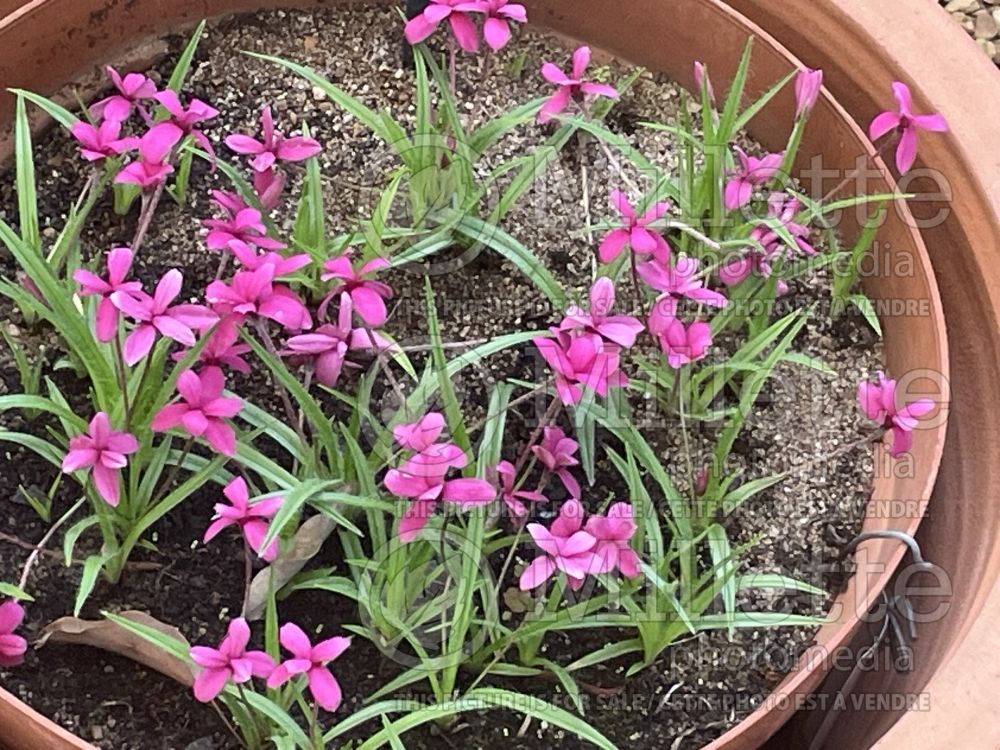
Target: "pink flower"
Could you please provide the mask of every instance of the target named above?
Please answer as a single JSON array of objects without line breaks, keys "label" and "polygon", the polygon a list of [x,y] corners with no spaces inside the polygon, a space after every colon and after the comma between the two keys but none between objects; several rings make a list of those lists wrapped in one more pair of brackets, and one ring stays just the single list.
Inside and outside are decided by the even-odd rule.
[{"label": "pink flower", "polygon": [[170,305],[180,292],[184,277],[178,269],[171,269],[158,282],[153,296],[140,292],[113,291],[111,301],[125,315],[138,323],[126,339],[123,354],[127,364],[134,365],[149,353],[153,346],[158,333],[187,347],[195,345],[194,330],[203,331],[212,327],[220,317],[204,306],[195,304]]},{"label": "pink flower", "polygon": [[153,98],[157,92],[155,83],[144,75],[137,73],[129,73],[123,78],[113,67],[107,66],[106,71],[118,93],[102,100],[91,106],[91,114],[96,118],[102,118],[119,122],[125,121],[131,114],[134,106],[138,105],[141,101]]},{"label": "pink flower", "polygon": [[795,83],[795,93],[797,105],[796,114],[797,119],[811,112],[819,96],[823,81],[823,71],[804,68],[797,75]]},{"label": "pink flower", "polygon": [[870,419],[881,424],[891,435],[890,455],[895,458],[907,453],[912,446],[913,440],[912,432],[916,429],[919,419],[932,411],[935,405],[933,401],[925,398],[906,403],[900,409],[897,405],[896,390],[897,384],[895,380],[887,379],[883,372],[878,372],[878,384],[865,381],[858,385],[858,402],[863,413]]},{"label": "pink flower", "polygon": [[[267,236],[267,231],[260,212],[252,208],[242,208],[235,215],[225,219],[205,219],[200,223],[209,230],[206,239],[208,249],[219,250],[227,249],[233,251],[238,248],[246,250],[251,246],[269,250],[283,249],[286,245]],[[227,200],[226,205],[236,207]]]},{"label": "pink flower", "polygon": [[557,85],[557,91],[541,108],[538,118],[539,122],[544,123],[563,112],[569,105],[571,101],[584,101],[589,97],[602,96],[618,100],[619,94],[615,88],[607,84],[584,81],[583,77],[590,62],[591,52],[589,47],[581,46],[573,54],[571,76],[567,76],[564,72],[552,63],[545,63],[542,68],[542,75],[548,82]]},{"label": "pink flower", "polygon": [[225,141],[228,147],[237,153],[256,157],[250,163],[255,172],[268,172],[277,161],[297,162],[303,161],[318,154],[323,149],[316,140],[302,136],[287,138],[275,129],[270,107],[265,107],[262,111],[261,119],[263,140],[259,141],[247,135],[236,134],[227,137]]},{"label": "pink flower", "polygon": [[[763,278],[769,278],[772,272],[771,262],[783,256],[789,255],[791,251],[775,230],[765,224],[760,224],[751,233],[750,237],[764,247],[762,251],[756,248],[750,249],[741,257],[722,266],[719,271],[720,278],[728,286],[733,286],[741,282],[754,271]],[[770,218],[777,219],[793,238],[799,251],[808,256],[815,255],[816,251],[808,241],[810,230],[807,226],[796,223],[795,219],[801,208],[800,201],[783,193],[772,193],[768,200]],[[784,294],[788,286],[782,281],[778,281],[778,294]]]},{"label": "pink flower", "polygon": [[333,296],[348,292],[359,315],[366,324],[375,327],[385,325],[387,314],[385,300],[393,298],[393,290],[386,283],[373,280],[371,276],[378,271],[389,267],[389,262],[383,258],[374,258],[355,269],[352,263],[350,249],[339,257],[328,261],[324,265],[325,272],[320,280],[340,282],[335,285],[321,305],[318,315],[323,316],[327,305]]},{"label": "pink flower", "polygon": [[470,2],[463,3],[455,7],[458,11],[479,12],[486,14],[483,29],[483,35],[486,42],[492,50],[498,51],[507,45],[511,37],[510,22],[525,24],[527,20],[526,8],[522,4],[513,3],[508,0],[486,0],[482,3]]},{"label": "pink flower", "polygon": [[695,61],[693,67],[693,72],[695,84],[700,96],[707,83],[708,91],[708,96],[711,103],[715,105],[715,93],[713,87],[709,78],[708,78],[706,66],[701,61]]},{"label": "pink flower", "polygon": [[234,255],[245,270],[255,271],[264,266],[272,267],[275,279],[291,275],[305,267],[309,266],[313,259],[306,253],[286,257],[276,252],[270,251],[259,254],[249,246],[236,244],[232,249]]},{"label": "pink flower", "polygon": [[112,431],[108,415],[101,411],[94,416],[89,425],[88,433],[70,438],[69,449],[62,462],[62,472],[73,473],[82,469],[92,469],[92,478],[100,496],[113,508],[119,504],[119,471],[127,465],[127,456],[139,450],[139,443],[131,433]]},{"label": "pink flower", "polygon": [[637,270],[642,279],[652,288],[663,293],[655,302],[649,316],[650,332],[658,336],[675,316],[679,300],[688,299],[714,307],[723,308],[728,305],[728,299],[720,293],[705,288],[703,279],[698,276],[700,261],[695,258],[682,256],[673,265],[655,258],[638,266]]},{"label": "pink flower", "polygon": [[629,380],[620,370],[620,356],[618,347],[607,343],[597,334],[584,334],[573,336],[556,328],[550,328],[555,337],[538,337],[531,339],[555,374],[556,388],[562,402],[567,405],[578,404],[584,395],[580,386],[586,386],[603,398],[610,387],[625,387]]},{"label": "pink flower", "polygon": [[20,626],[24,617],[23,607],[17,601],[9,600],[0,605],[0,667],[8,668],[15,667],[21,664],[28,645],[26,639],[14,633]]},{"label": "pink flower", "polygon": [[138,140],[139,160],[132,162],[120,171],[115,179],[116,183],[137,185],[144,190],[149,190],[164,182],[174,170],[173,166],[166,162],[173,149],[184,135],[183,131],[171,122],[164,122],[153,126]]},{"label": "pink flower", "polygon": [[230,482],[222,491],[231,504],[219,503],[215,505],[215,519],[205,532],[204,542],[208,543],[229,526],[238,526],[250,548],[264,560],[270,562],[276,559],[279,551],[279,542],[276,538],[263,552],[262,545],[268,533],[269,521],[274,518],[284,501],[284,497],[270,497],[250,505],[247,484],[241,476]]},{"label": "pink flower", "polygon": [[500,490],[501,498],[515,516],[521,518],[527,516],[528,511],[522,500],[534,502],[546,502],[547,498],[542,494],[538,492],[519,490],[515,488],[517,479],[515,466],[508,461],[500,461],[495,469],[500,481]]},{"label": "pink flower", "polygon": [[[246,374],[251,372],[250,366],[243,356],[251,351],[251,346],[244,344],[238,343],[242,321],[242,316],[236,315],[228,315],[219,322],[209,333],[209,340],[201,350],[197,360],[203,367],[227,367],[235,371]],[[186,355],[187,351],[180,351],[173,354],[173,361],[182,361]]]},{"label": "pink flower", "polygon": [[235,313],[242,315],[254,314],[275,321],[290,331],[298,331],[311,328],[312,320],[308,310],[300,298],[288,286],[273,284],[276,268],[270,264],[264,264],[254,271],[241,271],[236,273],[229,285],[219,280],[210,283],[206,292],[207,299],[220,315]]},{"label": "pink flower", "polygon": [[[468,463],[468,458],[458,446],[452,443],[436,443],[427,446],[404,462],[398,469],[389,469],[384,479],[385,488],[397,496],[414,500],[400,521],[398,531],[400,540],[405,543],[413,541],[428,522],[441,500],[458,504],[464,510],[470,507],[487,504],[496,499],[497,492],[493,485],[483,479],[471,478],[444,479],[451,469],[463,469]],[[405,439],[416,438],[417,429],[402,433]]]},{"label": "pink flower", "polygon": [[[799,251],[808,256],[816,255],[816,250],[808,241],[810,230],[807,226],[795,222],[797,214],[802,210],[802,205],[798,199],[783,193],[773,193],[768,200],[769,209],[768,214],[770,218],[777,219],[795,241]],[[751,233],[751,237],[756,240],[768,250],[772,256],[777,253],[787,251],[787,247],[775,231],[766,225],[762,224]]]},{"label": "pink flower", "polygon": [[519,586],[522,591],[532,590],[544,584],[557,570],[565,573],[571,588],[576,591],[581,588],[585,578],[589,573],[598,571],[601,562],[593,555],[597,540],[589,531],[582,530],[584,510],[579,500],[572,498],[564,503],[557,519],[553,521],[549,529],[537,523],[528,524],[527,528],[535,543],[544,553],[536,558],[521,574]]},{"label": "pink flower", "polygon": [[286,181],[285,174],[273,168],[270,170],[253,173],[253,187],[264,210],[269,212],[275,210],[282,203],[282,194]]},{"label": "pink flower", "polygon": [[582,328],[589,332],[596,333],[612,343],[626,348],[634,345],[638,333],[645,329],[643,324],[632,316],[608,316],[615,303],[615,291],[613,282],[607,277],[602,277],[594,283],[590,293],[590,313],[586,314],[578,307],[571,307],[559,327],[562,331],[572,331]]},{"label": "pink flower", "polygon": [[916,159],[918,147],[918,130],[922,129],[934,132],[946,132],[949,128],[943,116],[937,113],[929,114],[914,114],[912,96],[909,87],[905,84],[897,81],[891,85],[899,107],[898,112],[886,111],[874,118],[869,127],[869,136],[874,142],[892,130],[898,131],[900,139],[896,152],[896,164],[900,173],[905,173],[912,167]]},{"label": "pink flower", "polygon": [[106,280],[87,270],[80,269],[75,272],[73,278],[81,287],[80,296],[101,296],[97,309],[95,329],[98,339],[102,342],[108,342],[114,339],[118,331],[119,311],[111,299],[112,295],[117,292],[129,296],[141,293],[141,283],[137,281],[124,281],[130,270],[133,257],[132,249],[125,247],[111,249],[107,255],[108,276]]},{"label": "pink flower", "polygon": [[228,683],[241,684],[249,682],[253,677],[268,678],[276,668],[274,660],[264,651],[247,651],[251,633],[249,625],[243,617],[230,621],[227,634],[218,649],[202,646],[195,646],[190,649],[190,657],[201,668],[194,681],[193,690],[197,700],[204,703],[212,702],[222,691]]},{"label": "pink flower", "polygon": [[599,564],[594,573],[609,573],[617,568],[625,577],[634,578],[641,576],[639,555],[632,549],[630,542],[636,531],[637,527],[633,519],[633,508],[629,503],[617,502],[610,507],[606,516],[592,516],[586,521],[585,530],[597,540],[594,550],[594,555]]},{"label": "pink flower", "polygon": [[562,429],[557,427],[545,427],[543,433],[543,438],[541,443],[531,448],[533,453],[546,470],[558,476],[571,497],[579,499],[581,495],[581,489],[577,481],[568,469],[579,464],[574,454],[578,451],[579,445],[576,441],[567,437]]},{"label": "pink flower", "polygon": [[157,93],[154,97],[171,116],[171,121],[187,135],[191,136],[198,145],[211,156],[214,165],[215,159],[215,151],[207,136],[196,128],[201,123],[216,118],[219,114],[218,110],[197,98],[193,98],[187,108],[183,106],[176,92],[169,89]]},{"label": "pink flower", "polygon": [[479,43],[475,22],[467,15],[471,12],[478,13],[487,12],[489,6],[484,2],[470,2],[466,0],[431,0],[422,13],[409,20],[404,28],[404,36],[409,44],[416,45],[432,35],[442,21],[447,19],[456,40],[463,50],[470,53],[478,53]]},{"label": "pink flower", "polygon": [[440,412],[432,412],[427,414],[415,423],[400,425],[393,429],[394,438],[403,448],[417,452],[424,451],[437,441],[445,428],[445,418]]},{"label": "pink flower", "polygon": [[352,306],[350,297],[344,293],[341,300],[337,324],[324,324],[313,332],[292,337],[287,342],[287,350],[284,354],[297,355],[306,355],[314,357],[317,379],[320,383],[331,388],[335,388],[344,365],[355,367],[351,362],[345,362],[348,352],[357,350],[392,349],[392,344],[373,331],[371,337],[366,329],[352,329]]},{"label": "pink flower", "polygon": [[611,203],[618,211],[625,221],[625,225],[610,232],[601,243],[598,255],[601,263],[611,263],[619,256],[627,245],[637,254],[642,255],[655,254],[669,257],[670,249],[666,241],[659,233],[649,229],[648,225],[663,218],[669,209],[668,203],[657,203],[641,217],[637,217],[635,210],[623,192],[615,190],[611,195]]},{"label": "pink flower", "polygon": [[732,211],[748,204],[752,197],[754,187],[767,184],[779,171],[784,159],[784,153],[771,153],[759,158],[747,155],[740,147],[734,147],[739,161],[739,167],[728,175],[732,178],[726,183],[724,201],[726,209]]},{"label": "pink flower", "polygon": [[224,210],[229,219],[233,219],[242,211],[249,208],[244,199],[238,193],[220,190],[213,190],[211,193],[211,201]]},{"label": "pink flower", "polygon": [[83,121],[79,121],[72,126],[71,133],[81,145],[80,151],[82,156],[89,161],[96,161],[122,154],[137,147],[140,139],[133,137],[120,138],[121,122],[116,120],[106,119],[97,127]]},{"label": "pink flower", "polygon": [[658,335],[661,347],[667,357],[669,365],[675,369],[703,358],[712,342],[711,326],[703,321],[695,321],[686,328],[682,321],[675,318],[660,325],[661,331]]},{"label": "pink flower", "polygon": [[324,709],[331,712],[336,711],[343,699],[340,686],[326,665],[338,658],[351,644],[350,637],[336,637],[325,640],[313,646],[308,637],[296,624],[288,623],[280,628],[280,641],[282,646],[291,653],[293,658],[287,660],[277,667],[268,679],[267,686],[272,689],[279,687],[297,675],[306,674],[309,689],[315,702]]},{"label": "pink flower", "polygon": [[184,371],[177,380],[177,389],[183,401],[166,405],[152,420],[153,432],[163,432],[180,425],[193,437],[204,437],[211,446],[224,455],[229,456],[235,455],[236,444],[235,433],[232,427],[226,420],[235,416],[243,409],[242,399],[222,396],[226,381],[220,368],[209,367],[200,376],[191,370]]}]

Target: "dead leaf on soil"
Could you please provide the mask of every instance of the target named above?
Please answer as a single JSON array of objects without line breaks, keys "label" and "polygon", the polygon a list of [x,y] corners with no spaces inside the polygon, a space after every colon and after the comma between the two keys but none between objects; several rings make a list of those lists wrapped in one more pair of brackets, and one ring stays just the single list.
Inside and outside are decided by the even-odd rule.
[{"label": "dead leaf on soil", "polygon": [[[44,630],[37,645],[43,645],[48,641],[78,645],[87,645],[120,655],[153,669],[187,686],[193,684],[193,676],[190,667],[184,662],[159,648],[154,644],[108,620],[92,621],[71,617],[63,617],[49,624]],[[135,611],[124,611],[119,616],[158,631],[181,642],[188,643],[180,631],[143,612]]]},{"label": "dead leaf on soil", "polygon": [[326,540],[337,526],[336,522],[323,515],[317,515],[308,519],[297,531],[290,546],[269,566],[256,575],[251,585],[245,608],[245,617],[251,621],[260,619],[264,616],[270,584],[270,576],[274,578],[273,590],[278,591],[303,569],[306,564],[317,554]]}]

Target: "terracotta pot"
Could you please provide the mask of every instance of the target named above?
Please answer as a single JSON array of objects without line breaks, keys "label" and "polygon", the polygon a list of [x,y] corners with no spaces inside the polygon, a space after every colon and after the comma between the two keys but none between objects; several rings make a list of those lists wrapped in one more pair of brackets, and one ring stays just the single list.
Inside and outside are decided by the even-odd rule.
[{"label": "terracotta pot", "polygon": [[[906,712],[891,710],[844,713],[830,739],[830,747],[864,747],[884,734],[878,748],[931,747],[1000,747],[1000,729],[994,700],[1000,680],[997,664],[997,619],[1000,614],[1000,480],[992,467],[1000,433],[996,378],[1000,365],[1000,158],[995,132],[1000,116],[1000,76],[994,65],[937,4],[920,0],[811,0],[807,3],[777,3],[766,0],[726,0],[772,32],[808,64],[824,68],[826,85],[859,122],[866,122],[888,103],[887,89],[893,80],[908,82],[919,105],[945,114],[952,132],[921,141],[921,160],[939,171],[951,189],[952,199],[913,206],[918,216],[932,216],[943,207],[951,211],[945,222],[923,230],[941,292],[951,337],[953,411],[942,466],[929,516],[917,535],[926,555],[950,576],[953,592],[943,599],[950,609],[946,618],[921,626],[914,648],[914,672],[908,675],[868,675],[857,687],[858,693],[927,693],[931,710]],[[795,730],[808,735],[810,721],[800,716]],[[924,604],[929,610],[939,603],[932,600]]]},{"label": "terracotta pot", "polygon": [[[754,97],[787,72],[801,65],[788,50],[738,13],[717,0],[673,0],[667,13],[658,0],[632,0],[626,5],[593,0],[527,0],[532,21],[652,69],[662,70],[690,86],[693,57],[707,63],[716,81],[730,80],[747,37],[758,39],[747,93]],[[138,41],[213,16],[268,7],[326,4],[321,0],[295,2],[255,0],[34,0],[0,20],[0,81],[48,94],[99,64],[119,56]],[[887,275],[874,280],[866,291],[876,300],[923,300],[925,315],[884,317],[887,366],[896,374],[927,368],[948,377],[948,360],[942,309],[926,250],[907,207],[892,211],[879,237],[892,247],[892,258],[910,258],[914,264],[913,275]],[[902,558],[903,551],[896,542],[877,540],[863,544],[858,573],[835,604],[836,620],[821,630],[818,644],[775,693],[785,697],[808,693],[821,683],[828,664],[814,655],[846,643]],[[848,113],[824,90],[802,149],[803,157],[822,152],[825,167],[849,172],[863,153],[875,158],[874,149]],[[875,484],[872,507],[886,510],[881,501],[906,498],[921,512],[930,496],[944,442],[945,424],[942,418],[934,428],[918,431],[913,454],[917,471],[913,477],[880,477]],[[712,748],[755,748],[777,731],[792,713],[789,701],[778,701],[752,715],[713,744]],[[785,91],[752,122],[751,133],[768,147],[783,148],[795,105],[791,91]],[[29,745],[21,735],[8,734],[7,722],[0,723],[0,739],[19,749],[80,747],[45,721],[32,723],[27,713],[18,724],[33,727]],[[911,507],[904,513],[879,512],[868,514],[866,529],[895,529],[914,533],[922,516]],[[0,98],[0,128],[9,122],[12,104],[9,96]],[[852,211],[839,228],[849,238],[859,230]],[[894,190],[893,181],[873,180],[867,191]],[[5,710],[21,710],[20,704],[0,693]],[[9,145],[0,144],[0,160],[9,154]],[[935,392],[935,396],[947,400],[947,393]]]}]

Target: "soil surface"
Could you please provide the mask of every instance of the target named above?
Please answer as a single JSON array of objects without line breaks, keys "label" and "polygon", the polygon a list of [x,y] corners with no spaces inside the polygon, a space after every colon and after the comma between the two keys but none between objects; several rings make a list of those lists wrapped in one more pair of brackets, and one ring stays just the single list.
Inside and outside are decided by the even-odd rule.
[{"label": "soil surface", "polygon": [[[223,112],[207,131],[223,158],[238,163],[221,143],[228,132],[256,133],[260,106],[269,102],[286,134],[306,122],[321,144],[328,231],[349,231],[355,216],[369,212],[396,161],[384,145],[307,83],[281,68],[236,53],[245,49],[279,55],[313,67],[352,94],[408,123],[414,118],[413,73],[401,64],[399,21],[393,8],[357,8],[302,12],[275,12],[223,21],[208,28],[185,90]],[[823,317],[807,324],[793,348],[830,365],[835,377],[791,363],[767,386],[736,451],[749,479],[791,469],[789,479],[745,504],[726,521],[733,543],[758,542],[745,556],[746,572],[777,572],[828,587],[819,570],[860,527],[873,472],[870,447],[842,450],[857,442],[865,429],[853,403],[856,383],[879,368],[881,343],[859,318],[846,316],[833,323]],[[696,748],[725,732],[758,706],[813,640],[811,627],[700,634],[667,651],[655,665],[626,680],[627,663],[611,663],[586,673],[586,720],[623,748]],[[0,684],[60,724],[102,748],[204,750],[231,746],[219,719],[184,688],[132,662],[97,650],[51,643],[30,652],[24,667],[0,672]],[[118,586],[99,585],[83,614],[96,618],[101,610],[142,609],[179,628],[192,643],[217,643],[242,602],[242,549],[228,534],[205,546],[200,541],[218,491],[209,486],[155,529],[156,549],[136,556],[146,569],[129,571]],[[638,173],[619,174],[593,142],[575,140],[504,222],[504,228],[534,250],[576,299],[584,295],[592,280],[596,240],[579,227],[611,218],[606,197],[613,188],[627,189],[642,180]],[[459,343],[552,324],[559,315],[526,278],[499,257],[484,253],[460,267],[431,267],[445,340]],[[484,66],[480,59],[460,58],[457,75],[468,128],[549,90],[537,73],[543,60],[566,65],[570,52],[557,41],[530,31]],[[211,215],[209,188],[226,186],[222,175],[195,164],[190,208],[163,202],[134,271],[146,284],[174,266],[185,273],[185,294],[195,297],[215,275],[219,257],[204,250],[198,219]],[[22,490],[44,493],[56,477],[52,467],[20,448],[4,446],[0,481],[0,580],[17,580],[26,555],[47,529],[21,495]],[[580,747],[578,738],[511,712],[465,715],[449,730],[424,729],[406,735],[407,747]],[[643,120],[672,121],[681,105],[680,89],[661,76],[646,73],[613,110],[606,123],[666,171],[676,167],[671,135],[638,127]],[[44,235],[53,239],[88,173],[66,134],[55,132],[35,144]],[[47,553],[33,573],[25,634],[30,638],[71,609],[80,570]],[[340,719],[401,670],[362,638],[333,665],[346,694]],[[388,279],[398,294],[386,328],[402,345],[427,343],[421,272],[396,271]],[[482,414],[488,386],[502,377],[533,378],[538,360],[525,349],[500,354],[462,378],[458,389],[469,415]],[[300,591],[282,602],[281,618],[329,635],[358,620],[357,610],[332,596]],[[82,235],[84,256],[91,259],[132,237],[136,216],[117,217],[105,201]],[[54,365],[60,356],[52,332],[28,326],[5,300],[0,315],[26,350]],[[801,595],[770,593],[740,596],[740,607],[821,615],[830,603]],[[650,420],[641,427],[681,479],[687,472],[679,426]],[[549,131],[532,123],[515,130],[492,151],[483,170],[540,146]],[[546,651],[556,655],[587,653],[613,637],[604,631],[551,639]],[[592,510],[610,495],[628,496],[610,465],[600,464],[598,486],[587,492]],[[821,276],[794,284],[786,301],[804,305],[826,297],[829,281]],[[262,376],[233,380],[233,390],[266,406],[274,399]],[[521,682],[508,685],[571,709],[555,683]],[[531,430],[530,409],[511,419],[511,460]],[[17,372],[6,349],[0,355],[1,392],[19,392]],[[9,178],[0,185],[0,217],[15,222],[16,201]],[[10,413],[0,415],[2,428],[41,431],[43,426]],[[185,39],[169,39],[171,53],[153,72],[165,81]],[[617,82],[629,71],[612,60],[597,60],[602,77]],[[76,500],[66,482],[56,494],[55,518]],[[341,553],[331,542],[315,565],[337,565]],[[74,393],[70,370],[53,371],[65,393]],[[712,436],[706,432],[690,436],[696,458]],[[556,492],[539,516],[551,519],[561,498]],[[288,210],[275,217],[282,230],[290,230],[294,216]],[[78,554],[92,552],[97,540],[84,538]],[[290,194],[296,196],[301,174],[292,170]],[[0,262],[7,278],[16,270],[6,255]]]}]

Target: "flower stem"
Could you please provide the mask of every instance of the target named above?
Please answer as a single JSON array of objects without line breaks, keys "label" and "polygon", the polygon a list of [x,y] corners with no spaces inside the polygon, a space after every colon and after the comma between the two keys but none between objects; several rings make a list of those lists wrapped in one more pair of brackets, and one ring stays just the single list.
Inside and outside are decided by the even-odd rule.
[{"label": "flower stem", "polygon": [[195,440],[195,437],[189,437],[186,442],[184,447],[178,460],[172,467],[165,481],[161,483],[154,498],[151,502],[149,507],[155,507],[164,496],[175,480],[185,460],[191,451]]},{"label": "flower stem", "polygon": [[87,501],[87,497],[85,496],[76,503],[61,517],[55,523],[35,546],[29,555],[23,568],[18,584],[19,589],[24,590],[30,575],[31,570],[38,559],[44,548],[58,529]]},{"label": "flower stem", "polygon": [[241,617],[246,617],[253,576],[253,552],[244,534],[243,542],[244,552],[244,590],[243,605],[241,611]]}]

